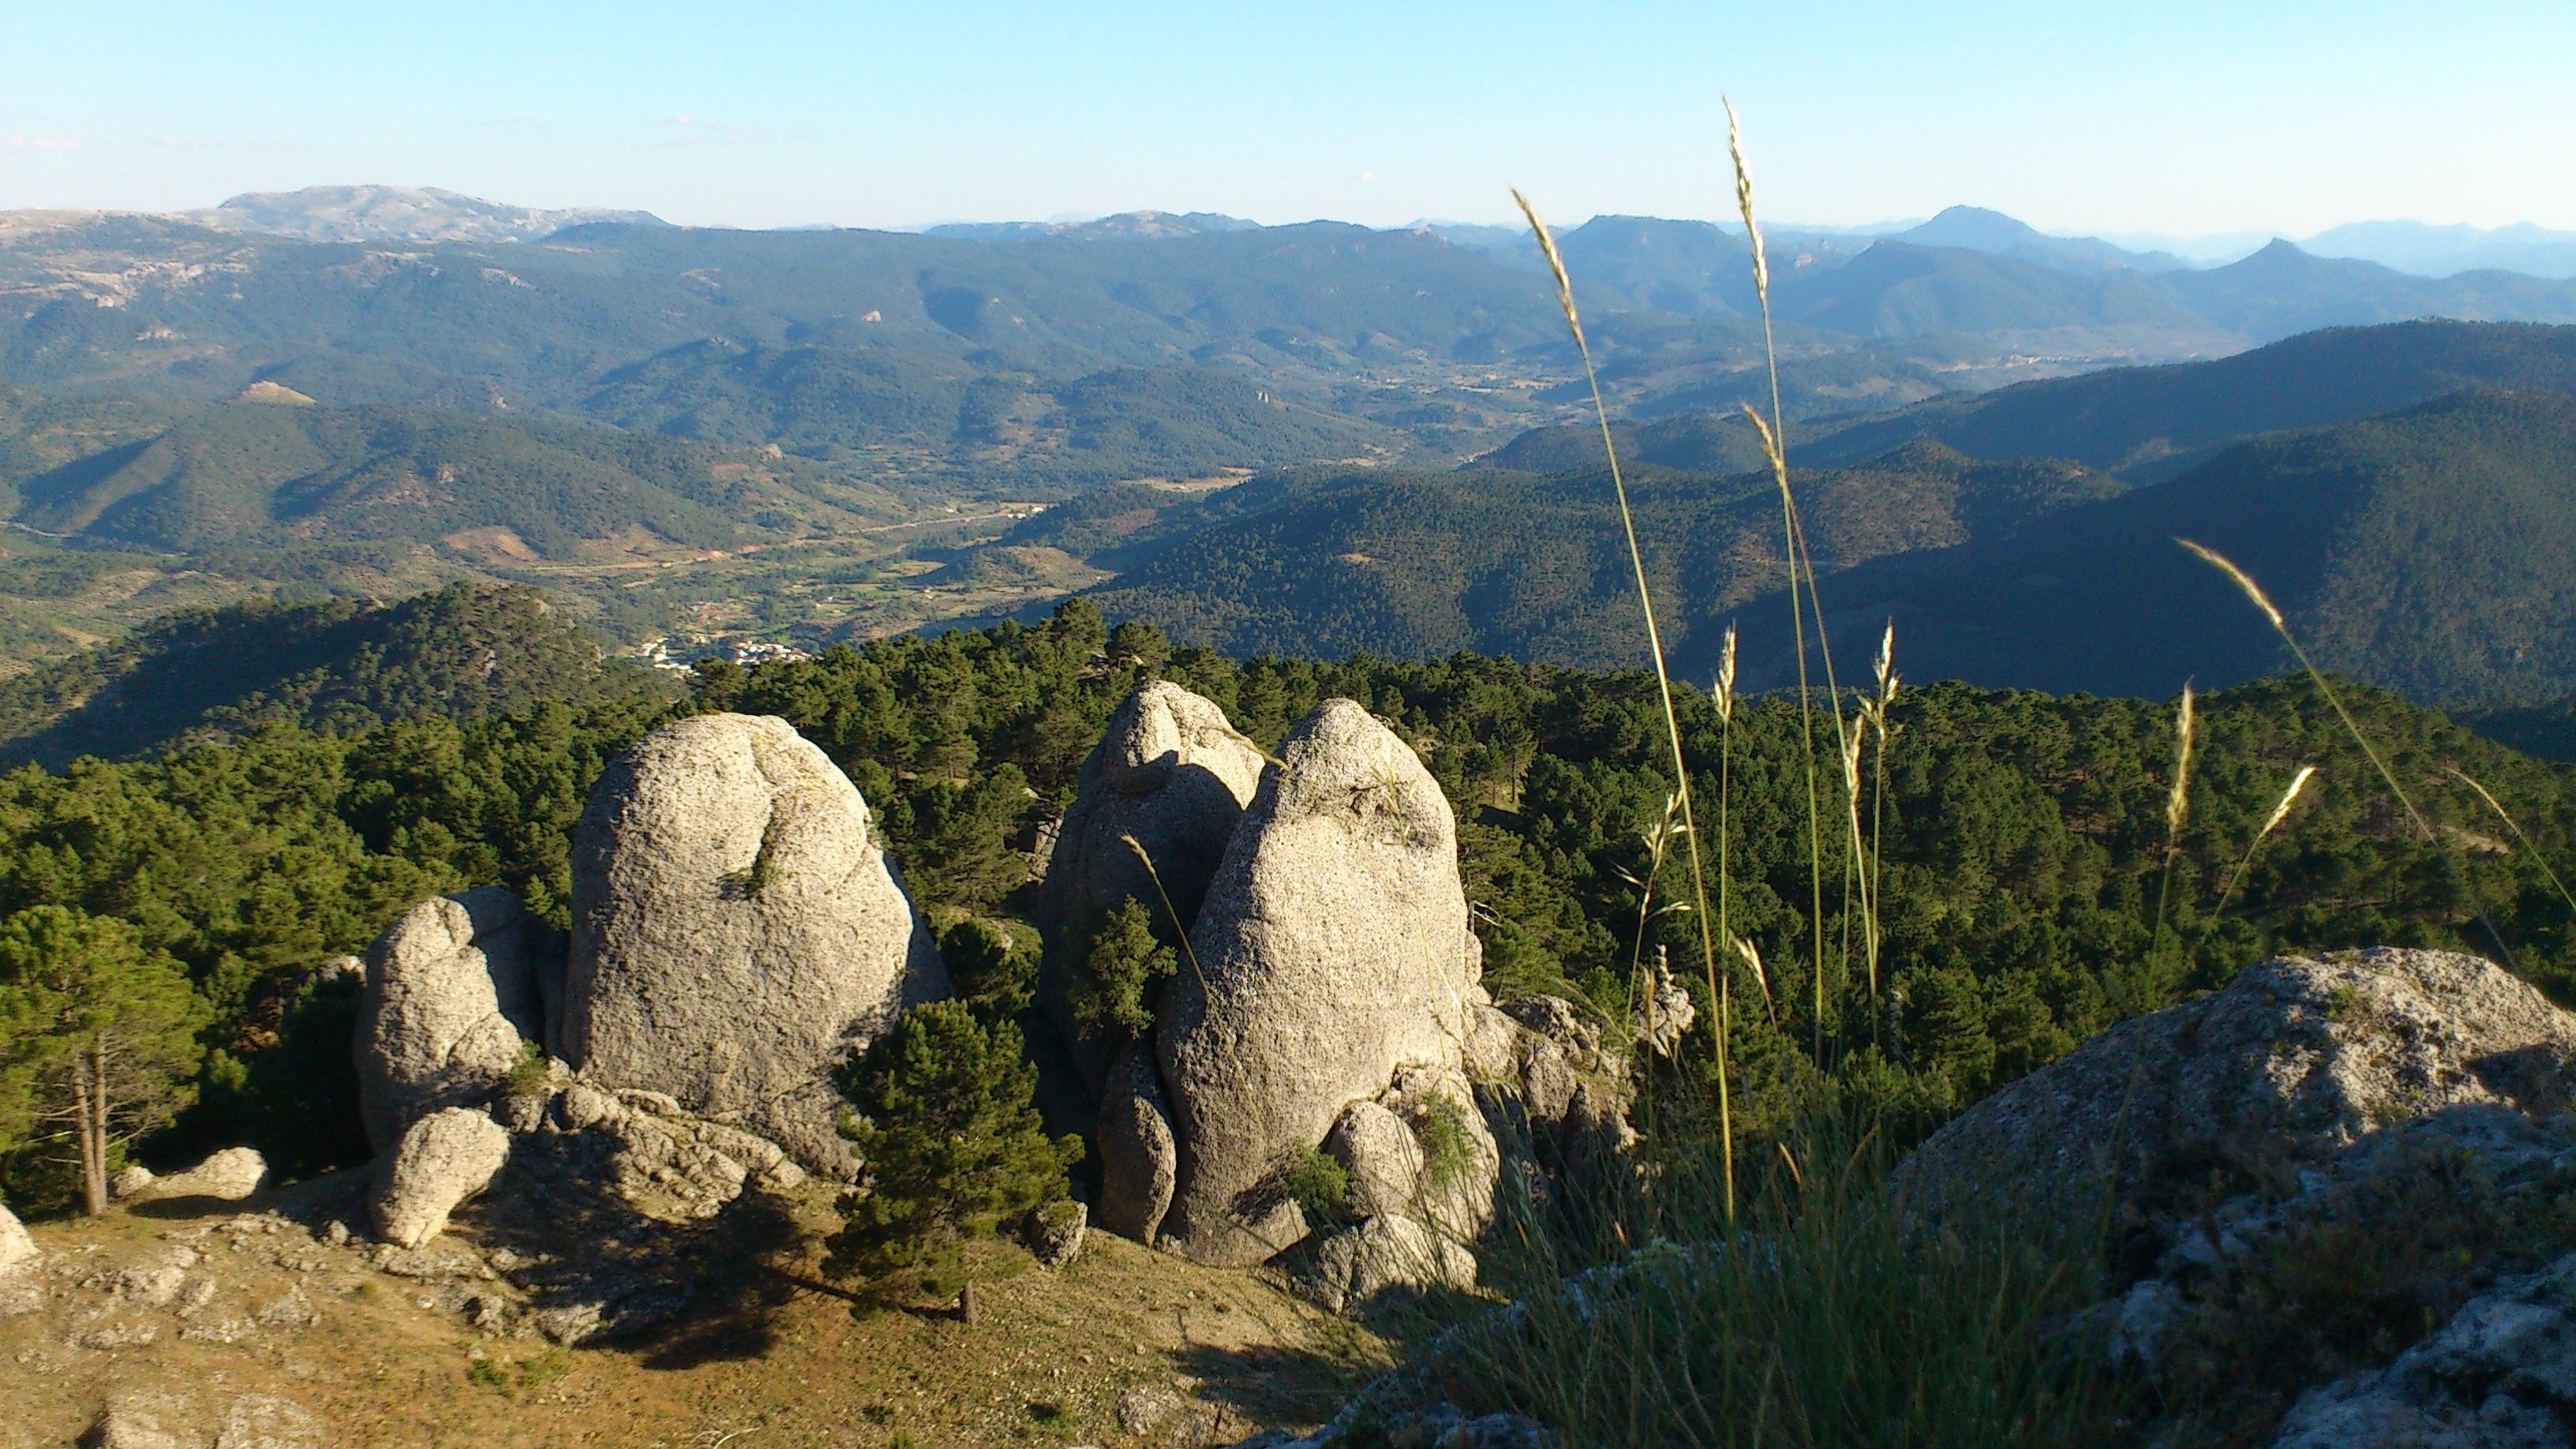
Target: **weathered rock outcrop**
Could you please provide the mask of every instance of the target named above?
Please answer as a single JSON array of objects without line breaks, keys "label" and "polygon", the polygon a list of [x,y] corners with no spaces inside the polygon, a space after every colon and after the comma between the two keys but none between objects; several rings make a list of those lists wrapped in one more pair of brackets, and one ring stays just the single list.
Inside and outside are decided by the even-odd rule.
[{"label": "weathered rock outcrop", "polygon": [[2437,951],[2376,949],[2258,963],[2220,992],[2116,1026],[2060,1061],[1999,1092],[1938,1132],[1900,1166],[1894,1184],[1920,1209],[1936,1216],[1990,1201],[2018,1209],[2040,1230],[2069,1234],[2101,1221],[2106,1198],[2133,1204],[2184,1166],[2254,1142],[2282,1160],[2312,1159],[2383,1126],[2457,1106],[2495,1103],[2542,1115],[2566,1109],[2576,1052],[2576,1021],[2518,978],[2479,958]]},{"label": "weathered rock outcrop", "polygon": [[34,1262],[39,1256],[38,1249],[20,1221],[4,1203],[0,1203],[0,1275],[6,1275],[26,1264]]},{"label": "weathered rock outcrop", "polygon": [[1038,987],[1041,1001],[1095,1094],[1105,1085],[1111,1052],[1084,1034],[1074,1016],[1069,976],[1098,917],[1132,897],[1160,910],[1153,880],[1128,839],[1147,852],[1182,923],[1194,921],[1217,867],[1258,784],[1265,760],[1259,750],[1231,726],[1219,706],[1177,685],[1159,681],[1137,688],[1114,710],[1104,737],[1081,766],[1075,797],[1055,835],[1035,904],[1036,923],[1051,945]]},{"label": "weathered rock outcrop", "polygon": [[1302,1215],[1274,1189],[1281,1169],[1299,1152],[1317,1147],[1352,1103],[1381,1097],[1404,1067],[1470,1100],[1463,1048],[1481,995],[1457,867],[1454,820],[1447,801],[1413,752],[1354,701],[1331,699],[1292,730],[1223,857],[1192,933],[1197,970],[1184,969],[1165,989],[1158,1011],[1156,1045],[1179,1150],[1179,1172],[1164,1241],[1188,1257],[1217,1264],[1258,1263],[1305,1236]]},{"label": "weathered rock outcrop", "polygon": [[379,1160],[370,1206],[377,1237],[404,1248],[414,1248],[445,1230],[451,1212],[462,1202],[484,1190],[510,1155],[510,1133],[485,1113],[465,1108],[448,1108],[419,1119],[406,1130],[395,1150]]},{"label": "weathered rock outcrop", "polygon": [[606,769],[577,828],[573,867],[574,925],[560,1036],[563,1057],[597,1085],[661,1090],[693,1115],[734,1120],[775,1140],[812,1167],[838,1169],[846,1160],[830,1072],[904,1006],[948,993],[941,963],[873,834],[865,801],[832,761],[780,719],[717,713],[660,726]]},{"label": "weathered rock outcrop", "polygon": [[357,1054],[362,1114],[371,1141],[380,1152],[391,1148],[414,1122],[446,1107],[476,1105],[490,1099],[520,1060],[524,1044],[541,1041],[543,1026],[538,980],[544,958],[562,952],[561,939],[506,889],[481,887],[415,905],[381,934],[370,950],[357,1029]]}]

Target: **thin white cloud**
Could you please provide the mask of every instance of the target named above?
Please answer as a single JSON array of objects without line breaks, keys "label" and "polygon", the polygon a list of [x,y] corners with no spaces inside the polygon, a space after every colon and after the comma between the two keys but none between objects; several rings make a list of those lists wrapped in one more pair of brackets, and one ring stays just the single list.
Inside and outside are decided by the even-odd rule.
[{"label": "thin white cloud", "polygon": [[764,134],[755,129],[706,117],[680,113],[656,120],[655,125],[664,145],[731,145],[752,143],[765,139]]},{"label": "thin white cloud", "polygon": [[76,138],[41,134],[10,133],[0,136],[0,151],[70,151],[83,149],[83,142]]}]

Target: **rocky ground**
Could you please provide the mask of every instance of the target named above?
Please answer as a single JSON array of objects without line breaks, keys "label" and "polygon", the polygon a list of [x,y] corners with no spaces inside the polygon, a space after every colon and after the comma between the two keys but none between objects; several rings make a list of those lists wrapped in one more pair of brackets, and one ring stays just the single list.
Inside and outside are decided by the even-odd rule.
[{"label": "rocky ground", "polygon": [[983,1287],[972,1326],[949,1311],[883,1314],[862,1323],[814,1272],[814,1239],[829,1223],[829,1196],[818,1188],[780,1197],[775,1245],[706,1271],[677,1315],[626,1339],[560,1344],[566,1318],[547,1314],[551,1266],[510,1249],[508,1232],[465,1215],[455,1230],[409,1251],[365,1239],[363,1175],[343,1174],[240,1202],[178,1198],[120,1207],[101,1220],[33,1224],[38,1257],[0,1279],[0,1449],[81,1442],[128,1446],[700,1445],[1205,1444],[1326,1417],[1336,1396],[1386,1363],[1385,1347],[1361,1328],[1316,1312],[1256,1274],[1202,1268],[1095,1232],[1070,1267],[1027,1270]]}]

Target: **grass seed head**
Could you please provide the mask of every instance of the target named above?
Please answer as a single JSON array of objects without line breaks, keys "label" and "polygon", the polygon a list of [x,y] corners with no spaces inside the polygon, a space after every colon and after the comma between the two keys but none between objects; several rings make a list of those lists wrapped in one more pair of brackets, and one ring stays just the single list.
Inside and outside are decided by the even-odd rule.
[{"label": "grass seed head", "polygon": [[1769,277],[1766,246],[1753,206],[1749,167],[1743,143],[1740,121],[1730,99],[1721,97],[1728,123],[1729,150],[1734,170],[1739,211],[1747,229],[1757,293],[1766,307]]},{"label": "grass seed head", "polygon": [[2178,837],[2187,818],[2189,773],[2194,740],[2194,691],[2187,683],[2179,700],[2176,723],[2177,739],[2174,771],[2166,808],[2169,837]]},{"label": "grass seed head", "polygon": [[2286,616],[2269,598],[2249,574],[2230,560],[2198,542],[2185,538],[2176,538],[2179,544],[2228,576],[2265,615],[2276,631],[2286,632]]},{"label": "grass seed head", "polygon": [[2258,835],[2267,835],[2282,823],[2292,808],[2294,803],[2317,771],[2317,767],[2309,763],[2300,767]]},{"label": "grass seed head", "polygon": [[1737,666],[1737,628],[1730,622],[1724,633],[1715,689],[1715,699],[1722,723],[1730,723],[1734,704],[1734,688]]},{"label": "grass seed head", "polygon": [[1583,346],[1584,339],[1578,311],[1571,290],[1570,275],[1550,231],[1527,198],[1514,187],[1511,194],[1528,222],[1552,274],[1560,309],[1579,347]]}]

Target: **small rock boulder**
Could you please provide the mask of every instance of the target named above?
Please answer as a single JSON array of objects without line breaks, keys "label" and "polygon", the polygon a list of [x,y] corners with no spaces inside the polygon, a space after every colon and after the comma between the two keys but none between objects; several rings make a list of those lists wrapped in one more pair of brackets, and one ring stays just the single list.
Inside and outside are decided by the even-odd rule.
[{"label": "small rock boulder", "polygon": [[871,831],[868,809],[856,788],[825,754],[778,718],[711,713],[655,729],[603,772],[577,828],[573,864],[573,933],[560,1036],[564,1059],[599,1084],[663,1091],[694,1115],[737,1118],[820,1170],[846,1168],[846,1146],[834,1128],[842,1102],[830,1079],[838,1062],[872,1039],[902,1007],[949,992],[939,957]]},{"label": "small rock boulder", "polygon": [[1179,1171],[1165,1240],[1185,1257],[1238,1267],[1266,1259],[1304,1234],[1293,1205],[1274,1192],[1278,1173],[1298,1152],[1318,1146],[1351,1102],[1379,1097],[1405,1065],[1428,1066],[1462,1082],[1471,1011],[1479,992],[1449,803],[1413,751],[1353,700],[1327,700],[1291,731],[1224,856],[1192,934],[1197,966],[1173,977],[1159,1004],[1156,1043],[1179,1146]]},{"label": "small rock boulder", "polygon": [[1356,1102],[1343,1113],[1323,1142],[1323,1151],[1343,1167],[1348,1177],[1347,1209],[1356,1218],[1415,1212],[1424,1170],[1424,1156],[1411,1130],[1401,1117],[1375,1100]]},{"label": "small rock boulder", "polygon": [[1144,848],[1183,925],[1194,920],[1228,843],[1256,789],[1265,761],[1259,749],[1233,728],[1218,705],[1175,684],[1157,681],[1133,690],[1114,711],[1103,738],[1081,767],[1075,798],[1055,834],[1033,913],[1050,947],[1039,988],[1041,1001],[1096,1093],[1107,1076],[1110,1052],[1081,1033],[1073,1014],[1069,975],[1098,918],[1132,897],[1160,910],[1155,884],[1129,840]]},{"label": "small rock boulder", "polygon": [[177,1199],[208,1199],[237,1202],[254,1196],[267,1183],[268,1169],[263,1156],[253,1148],[235,1147],[219,1150],[185,1171],[156,1177],[143,1184],[130,1199],[137,1202]]},{"label": "small rock boulder", "polygon": [[199,1449],[208,1442],[197,1407],[179,1394],[155,1389],[120,1387],[110,1392],[99,1418],[83,1442],[101,1449]]},{"label": "small rock boulder", "polygon": [[503,1167],[510,1151],[510,1135],[487,1114],[464,1108],[448,1108],[418,1120],[403,1136],[395,1150],[380,1162],[370,1206],[377,1237],[405,1249],[415,1248],[444,1231],[454,1208],[481,1191]]},{"label": "small rock boulder", "polygon": [[1347,1312],[1364,1306],[1381,1294],[1396,1289],[1466,1290],[1475,1286],[1478,1265],[1465,1246],[1417,1219],[1399,1214],[1384,1214],[1328,1235],[1316,1247],[1312,1274],[1301,1281],[1309,1295],[1330,1312]]},{"label": "small rock boulder", "polygon": [[561,940],[513,894],[499,887],[480,887],[417,905],[388,927],[371,947],[359,1012],[357,1051],[362,1118],[378,1152],[392,1148],[413,1122],[445,1107],[478,1105],[498,1091],[520,1059],[524,1045],[542,1039],[542,1015],[537,983],[543,957],[561,952]]},{"label": "small rock boulder", "polygon": [[1059,1268],[1070,1265],[1080,1254],[1086,1235],[1088,1213],[1085,1205],[1077,1201],[1063,1200],[1031,1209],[1025,1216],[1020,1227],[1021,1238],[1042,1267]]},{"label": "small rock boulder", "polygon": [[0,1204],[0,1275],[7,1275],[33,1262],[40,1256],[40,1252],[21,1222],[5,1204]]},{"label": "small rock boulder", "polygon": [[155,1175],[149,1168],[137,1163],[130,1163],[115,1174],[110,1180],[109,1189],[112,1197],[119,1200],[131,1199],[143,1193],[156,1180]]},{"label": "small rock boulder", "polygon": [[1177,1146],[1151,1050],[1145,1043],[1133,1043],[1121,1053],[1109,1077],[1094,1138],[1103,1165],[1097,1223],[1104,1229],[1142,1244],[1152,1245],[1169,1208],[1177,1171]]},{"label": "small rock boulder", "polygon": [[2019,1209],[2042,1232],[2071,1235],[2101,1222],[2106,1192],[2129,1204],[2185,1166],[2257,1142],[2273,1158],[2314,1159],[2387,1125],[2459,1106],[2490,1103],[2542,1116],[2566,1110],[2576,1051],[2576,1019],[2500,968],[2475,957],[2440,951],[2376,948],[2315,958],[2282,958],[2251,966],[2219,992],[2115,1026],[2056,1063],[2000,1091],[1939,1131],[1898,1167],[1893,1184],[1934,1217],[1991,1203]]}]

